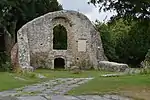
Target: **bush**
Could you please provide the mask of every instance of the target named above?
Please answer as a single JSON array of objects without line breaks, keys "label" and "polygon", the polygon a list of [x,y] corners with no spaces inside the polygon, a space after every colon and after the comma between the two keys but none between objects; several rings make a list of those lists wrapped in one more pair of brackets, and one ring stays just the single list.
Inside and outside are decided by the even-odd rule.
[{"label": "bush", "polygon": [[142,68],[140,74],[145,74],[143,75],[147,74],[150,74],[150,69],[148,68]]},{"label": "bush", "polygon": [[149,49],[145,57],[145,60],[141,62],[141,67],[145,69],[149,69],[150,71],[150,49]]},{"label": "bush", "polygon": [[24,76],[31,78],[37,78],[37,77],[36,73],[30,72],[26,72],[28,73],[23,73]]},{"label": "bush", "polygon": [[123,62],[136,66],[141,64],[140,63],[145,59],[145,56],[147,52],[150,47],[150,34],[149,36],[150,28],[149,29],[150,25],[150,24],[146,25],[144,23],[146,22],[137,22],[131,25],[131,29],[129,30],[128,34],[127,34],[123,37],[122,37],[118,40],[117,41],[116,48],[116,52],[119,57],[120,61]]},{"label": "bush", "polygon": [[12,65],[11,67],[10,59],[4,52],[0,52],[0,71],[7,71],[8,72],[12,70]]},{"label": "bush", "polygon": [[103,24],[99,22],[96,23],[96,27],[100,33],[101,35],[103,45],[105,54],[110,61],[113,61],[122,63],[126,63],[130,65],[130,66],[139,67],[141,62],[145,59],[145,56],[147,52],[150,47],[150,25],[149,21],[139,21],[141,22],[133,21],[133,20],[129,22],[129,21],[121,19],[120,19],[107,23],[108,24]]},{"label": "bush", "polygon": [[118,57],[116,54],[115,49],[115,45],[113,41],[112,34],[111,36],[112,33],[108,25],[104,24],[102,24],[98,22],[96,26],[98,30],[100,33],[102,41],[105,54],[109,60],[113,61],[117,61]]}]

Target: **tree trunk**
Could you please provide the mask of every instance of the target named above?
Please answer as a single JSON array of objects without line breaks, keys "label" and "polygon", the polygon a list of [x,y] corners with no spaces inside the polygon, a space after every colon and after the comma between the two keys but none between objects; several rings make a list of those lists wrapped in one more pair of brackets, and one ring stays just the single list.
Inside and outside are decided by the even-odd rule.
[{"label": "tree trunk", "polygon": [[[9,57],[11,54],[11,50],[15,44],[16,43],[15,39],[16,41],[16,34],[18,33],[15,32],[16,28],[17,21],[16,21],[14,22],[13,22],[11,26],[10,30],[9,32],[6,28],[5,31],[4,37],[5,41],[5,47],[6,53]],[[11,33],[10,34],[10,32],[11,32]]]}]

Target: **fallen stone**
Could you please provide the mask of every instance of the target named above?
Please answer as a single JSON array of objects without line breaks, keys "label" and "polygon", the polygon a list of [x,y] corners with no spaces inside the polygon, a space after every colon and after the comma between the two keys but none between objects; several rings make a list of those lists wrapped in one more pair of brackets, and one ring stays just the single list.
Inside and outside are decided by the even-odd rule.
[{"label": "fallen stone", "polygon": [[36,76],[41,79],[47,78],[45,76],[41,74],[37,74]]},{"label": "fallen stone", "polygon": [[15,79],[23,81],[28,81],[26,79],[19,77],[14,77]]},{"label": "fallen stone", "polygon": [[44,90],[45,89],[47,88],[45,87],[33,86],[28,86],[30,87],[26,87],[21,91],[26,92],[39,92]]},{"label": "fallen stone", "polygon": [[141,69],[135,68],[129,68],[125,70],[125,73],[128,74],[137,74],[141,73]]},{"label": "fallen stone", "polygon": [[108,99],[111,100],[131,100],[133,99],[129,98],[117,95],[104,95],[103,97]]},{"label": "fallen stone", "polygon": [[103,77],[117,77],[125,75],[125,73],[120,73],[118,74],[108,74],[100,75]]},{"label": "fallen stone", "polygon": [[[78,99],[79,98],[73,97],[73,96],[61,96],[61,95],[53,96],[51,97],[51,100],[82,100],[82,99]],[[84,100],[84,99],[83,99]]]},{"label": "fallen stone", "polygon": [[41,96],[28,96],[24,97],[18,97],[18,100],[47,100],[47,99]]},{"label": "fallen stone", "polygon": [[0,92],[0,96],[4,97],[3,96],[5,97],[10,96],[14,96],[18,93],[14,90],[9,90],[11,91],[6,91]]},{"label": "fallen stone", "polygon": [[80,67],[76,66],[72,66],[70,69],[73,74],[77,74],[81,73]]},{"label": "fallen stone", "polygon": [[0,97],[0,100],[19,100],[15,97],[11,97],[7,96],[9,97]]},{"label": "fallen stone", "polygon": [[115,72],[123,72],[128,68],[129,68],[127,64],[118,63],[106,61],[101,61],[100,60],[99,65],[98,69],[100,70],[103,70]]},{"label": "fallen stone", "polygon": [[80,99],[78,100],[109,100],[111,99],[106,99],[106,98],[96,95],[85,95],[81,96],[78,96],[76,97]]}]

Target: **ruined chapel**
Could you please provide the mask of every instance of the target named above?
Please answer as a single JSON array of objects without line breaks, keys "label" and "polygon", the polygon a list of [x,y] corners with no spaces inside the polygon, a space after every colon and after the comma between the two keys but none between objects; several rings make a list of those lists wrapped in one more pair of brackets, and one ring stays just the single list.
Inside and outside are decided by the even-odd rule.
[{"label": "ruined chapel", "polygon": [[[26,24],[20,29],[19,30],[17,34],[18,50],[18,60],[19,66],[23,68],[36,67],[41,67],[45,68],[54,69],[57,67],[63,67],[66,69],[71,67],[72,66],[78,66],[78,64],[83,63],[83,62],[88,63],[94,67],[95,68],[97,68],[98,62],[106,59],[102,45],[100,34],[95,28],[94,26],[88,18],[84,15],[78,12],[74,11],[71,11],[64,10],[60,11],[52,12],[46,14],[31,21]],[[66,39],[66,41],[64,41],[64,45],[60,45],[58,41],[54,39],[56,38],[56,37],[54,33],[56,27],[62,27],[66,33],[66,35],[61,35],[61,31],[60,34],[56,36],[59,37],[65,37],[62,39]],[[63,47],[65,48],[60,48]]]}]

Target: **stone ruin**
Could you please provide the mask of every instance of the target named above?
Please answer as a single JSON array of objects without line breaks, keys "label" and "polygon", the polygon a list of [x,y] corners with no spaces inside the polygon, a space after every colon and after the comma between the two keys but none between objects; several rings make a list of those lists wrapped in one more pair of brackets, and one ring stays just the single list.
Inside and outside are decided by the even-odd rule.
[{"label": "stone ruin", "polygon": [[[49,13],[35,19],[31,21],[26,24],[18,31],[17,36],[17,42],[12,49],[11,54],[12,66],[13,64],[14,69],[18,68],[18,66],[22,69],[27,69],[32,70],[40,67],[41,68],[45,68],[52,69],[59,68],[59,67],[72,70],[72,69],[77,68],[75,69],[82,68],[87,69],[92,68],[101,70],[113,71],[117,71],[122,72],[129,68],[127,64],[121,64],[107,61],[107,58],[105,57],[99,32],[97,32],[94,26],[86,16],[78,12],[74,11],[70,11],[62,10],[63,11],[58,11]],[[57,33],[57,37],[63,37],[65,36],[66,41],[66,45],[58,44],[62,47],[66,46],[64,47],[66,48],[56,48],[56,41],[59,41],[57,40],[55,41],[56,37],[55,30],[57,26],[62,26],[63,30],[59,31],[59,36]],[[65,33],[66,31],[66,35],[62,35],[64,31]]]},{"label": "stone ruin", "polygon": [[[99,32],[97,32],[94,26],[86,16],[78,12],[74,11],[70,11],[62,10],[63,11],[58,11],[49,13],[35,19],[31,21],[26,24],[20,29],[19,30],[17,34],[18,54],[18,63],[21,68],[35,68],[39,67],[53,69],[57,67],[57,65],[61,64],[65,69],[71,68],[73,66],[78,66],[82,65],[82,67],[87,67],[91,66],[97,69],[99,61],[103,61],[108,59],[105,57]],[[54,46],[54,39],[55,35],[54,32],[54,28],[59,25],[61,25],[66,29],[67,35],[67,48],[64,50],[55,49]]]}]

